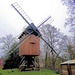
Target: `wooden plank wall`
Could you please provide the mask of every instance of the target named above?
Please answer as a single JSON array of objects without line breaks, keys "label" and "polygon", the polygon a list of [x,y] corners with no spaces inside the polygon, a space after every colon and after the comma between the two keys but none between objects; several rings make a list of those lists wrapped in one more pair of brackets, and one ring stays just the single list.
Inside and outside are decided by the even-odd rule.
[{"label": "wooden plank wall", "polygon": [[[31,35],[27,38],[20,44],[19,49],[19,56],[24,55],[40,55],[40,45],[39,41],[40,43],[40,38],[39,37],[34,35]],[[20,40],[20,41],[27,36],[28,35],[23,35],[23,36]]]},{"label": "wooden plank wall", "polygon": [[62,71],[61,69],[62,75],[68,75],[67,66],[68,65],[62,65],[61,67]]},{"label": "wooden plank wall", "polygon": [[71,67],[72,75],[75,75],[75,65],[71,65]]},{"label": "wooden plank wall", "polygon": [[[60,75],[69,75],[68,72],[68,65],[61,65],[61,72],[62,74]],[[69,67],[70,67],[70,71],[71,75],[75,75],[75,65],[70,64]]]}]

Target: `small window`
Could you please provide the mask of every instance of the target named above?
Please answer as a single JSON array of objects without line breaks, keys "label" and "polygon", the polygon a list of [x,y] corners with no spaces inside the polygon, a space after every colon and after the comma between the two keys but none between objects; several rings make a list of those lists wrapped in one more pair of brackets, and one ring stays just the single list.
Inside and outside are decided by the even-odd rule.
[{"label": "small window", "polygon": [[36,44],[34,42],[30,42],[30,44]]}]

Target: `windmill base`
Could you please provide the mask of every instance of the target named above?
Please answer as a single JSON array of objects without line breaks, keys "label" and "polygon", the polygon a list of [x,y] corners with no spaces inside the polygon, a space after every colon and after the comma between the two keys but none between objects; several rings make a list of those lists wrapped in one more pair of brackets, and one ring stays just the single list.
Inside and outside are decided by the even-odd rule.
[{"label": "windmill base", "polygon": [[39,61],[40,60],[35,58],[38,56],[32,56],[28,55],[26,56],[21,56],[23,57],[20,63],[19,70],[20,71],[33,70],[40,70]]}]

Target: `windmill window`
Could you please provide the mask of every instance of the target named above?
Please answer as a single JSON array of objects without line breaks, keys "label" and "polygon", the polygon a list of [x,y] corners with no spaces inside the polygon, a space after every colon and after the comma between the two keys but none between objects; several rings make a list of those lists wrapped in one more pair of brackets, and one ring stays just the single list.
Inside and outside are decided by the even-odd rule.
[{"label": "windmill window", "polygon": [[30,44],[36,44],[34,42],[30,42]]}]

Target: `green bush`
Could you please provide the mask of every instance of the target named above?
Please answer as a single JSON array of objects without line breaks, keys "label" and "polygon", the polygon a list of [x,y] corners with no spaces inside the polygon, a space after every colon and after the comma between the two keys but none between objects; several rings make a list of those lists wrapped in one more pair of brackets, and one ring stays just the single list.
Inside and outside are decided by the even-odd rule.
[{"label": "green bush", "polygon": [[19,56],[19,48],[16,49],[18,50],[16,50],[11,54],[7,55],[6,60],[5,59],[3,69],[7,69],[18,68],[19,64],[21,60],[21,58]]},{"label": "green bush", "polygon": [[54,69],[54,72],[58,74],[61,74],[61,70],[57,69]]}]

